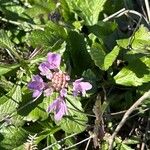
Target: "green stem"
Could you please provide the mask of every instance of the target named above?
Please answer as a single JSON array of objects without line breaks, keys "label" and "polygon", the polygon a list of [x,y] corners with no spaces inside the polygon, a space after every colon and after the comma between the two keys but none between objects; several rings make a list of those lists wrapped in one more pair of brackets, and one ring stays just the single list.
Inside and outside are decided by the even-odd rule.
[{"label": "green stem", "polygon": [[27,24],[28,28],[35,30],[37,29],[42,30],[44,30],[44,28],[37,25],[32,24],[27,22],[22,22],[22,23],[10,20],[7,19],[0,16],[0,20],[17,26],[23,27],[23,25]]}]

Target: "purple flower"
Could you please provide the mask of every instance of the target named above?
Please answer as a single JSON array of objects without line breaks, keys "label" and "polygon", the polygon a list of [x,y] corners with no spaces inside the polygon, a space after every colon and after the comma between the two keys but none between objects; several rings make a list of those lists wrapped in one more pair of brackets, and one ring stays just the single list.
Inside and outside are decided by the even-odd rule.
[{"label": "purple flower", "polygon": [[59,54],[49,52],[47,56],[47,60],[46,64],[49,69],[58,69],[60,65],[61,59],[61,55]]},{"label": "purple flower", "polygon": [[40,74],[44,76],[46,76],[47,79],[51,79],[52,77],[52,73],[48,67],[47,68],[47,64],[48,63],[44,62],[40,64],[39,67],[38,67],[41,72]]},{"label": "purple flower", "polygon": [[44,96],[48,96],[47,97],[52,95],[54,91],[54,89],[50,87],[47,87],[44,91]]},{"label": "purple flower", "polygon": [[63,88],[62,90],[61,88],[60,95],[62,97],[66,97],[67,95],[67,89]]},{"label": "purple flower", "polygon": [[[42,78],[38,75],[33,76],[32,80],[29,84],[28,82],[28,88],[32,90],[33,90],[33,95],[32,95],[35,100],[40,97],[43,92],[44,97],[45,96],[50,96],[55,92],[59,93],[59,96],[50,104],[48,108],[48,112],[50,112],[54,111],[54,119],[57,121],[61,120],[61,119],[63,116],[68,114],[67,106],[66,104],[65,97],[67,97],[67,89],[69,84],[70,76],[66,73],[61,71],[60,69],[61,55],[56,53],[53,53],[49,52],[47,56],[47,60],[46,61],[41,63],[38,68],[40,70],[40,74],[43,76],[45,76],[48,80],[44,82]],[[76,96],[81,93],[84,97],[85,95],[87,90],[89,90],[93,87],[92,86],[89,82],[82,82],[83,78],[74,81],[73,84],[73,95]]]},{"label": "purple flower", "polygon": [[89,82],[82,82],[83,78],[79,78],[81,79],[77,79],[74,83],[73,81],[73,95],[76,96],[80,93],[82,93],[83,96],[85,96],[87,90],[89,90],[93,87],[92,86]]},{"label": "purple flower", "polygon": [[54,100],[52,104],[48,107],[48,112],[51,112],[53,109],[54,113],[54,119],[57,121],[61,120],[63,116],[68,114],[68,112],[66,104],[63,97],[59,96],[56,100]]},{"label": "purple flower", "polygon": [[32,96],[37,99],[39,96],[40,98],[40,96],[42,93],[45,87],[45,83],[44,83],[42,78],[38,75],[34,75],[31,82],[29,83],[28,84],[28,88],[32,90],[33,90],[33,95]]}]

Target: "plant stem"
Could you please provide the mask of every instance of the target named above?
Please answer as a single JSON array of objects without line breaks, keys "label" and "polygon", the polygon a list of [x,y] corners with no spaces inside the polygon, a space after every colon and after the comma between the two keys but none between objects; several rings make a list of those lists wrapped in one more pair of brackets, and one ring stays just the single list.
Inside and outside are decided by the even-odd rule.
[{"label": "plant stem", "polygon": [[146,99],[150,97],[150,89],[149,91],[144,93],[144,95],[137,100],[127,111],[124,115],[122,119],[118,125],[110,138],[109,145],[109,150],[112,150],[113,148],[113,144],[115,137],[120,130],[121,128],[124,124],[128,118],[131,113]]},{"label": "plant stem", "polygon": [[41,150],[47,150],[51,148],[55,145],[59,143],[60,143],[66,139],[67,139],[74,136],[78,134],[79,133],[76,133],[72,134],[54,143],[48,146]]},{"label": "plant stem", "polygon": [[147,14],[149,22],[150,22],[150,11],[149,0],[145,0],[145,4],[147,12]]},{"label": "plant stem", "polygon": [[125,8],[122,9],[111,15],[104,19],[102,20],[105,22],[113,18],[119,14],[125,11]]},{"label": "plant stem", "polygon": [[0,20],[17,26],[24,27],[22,26],[26,24],[27,27],[32,29],[35,30],[36,29],[43,30],[45,29],[41,27],[37,25],[36,25],[26,22],[22,22],[22,23],[10,20],[7,19],[0,16]]},{"label": "plant stem", "polygon": [[77,143],[73,145],[63,149],[63,150],[67,150],[72,148],[88,140],[94,137],[96,135],[91,135],[91,136]]}]

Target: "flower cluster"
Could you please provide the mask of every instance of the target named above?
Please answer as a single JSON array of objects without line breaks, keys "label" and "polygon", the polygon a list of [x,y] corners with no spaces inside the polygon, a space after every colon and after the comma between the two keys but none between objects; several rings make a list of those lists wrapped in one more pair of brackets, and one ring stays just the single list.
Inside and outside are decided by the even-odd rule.
[{"label": "flower cluster", "polygon": [[[65,97],[67,96],[67,92],[68,84],[70,80],[70,76],[64,72],[63,73],[60,69],[61,58],[60,54],[53,53],[49,52],[47,56],[47,60],[46,61],[41,63],[38,68],[40,71],[40,75],[34,75],[31,82],[28,83],[28,88],[32,90],[33,91],[33,95],[31,96],[36,99],[40,97],[43,92],[44,96],[50,96],[54,93],[52,92],[57,92],[60,94],[59,95],[56,100],[54,100],[52,104],[50,104],[48,108],[48,112],[54,111],[54,116],[55,120],[60,121],[63,116],[68,114]],[[73,82],[73,94],[74,96],[78,96],[81,93],[84,97],[85,95],[87,90],[89,90],[93,87],[92,86],[89,82],[83,82],[83,78],[79,79],[78,79]],[[45,83],[42,77],[43,76],[45,76],[47,80]]]}]

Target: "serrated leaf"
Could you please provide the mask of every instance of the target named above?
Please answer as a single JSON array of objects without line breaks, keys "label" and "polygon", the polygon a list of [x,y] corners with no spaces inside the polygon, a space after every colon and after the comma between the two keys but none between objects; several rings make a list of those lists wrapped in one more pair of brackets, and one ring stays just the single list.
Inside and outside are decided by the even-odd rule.
[{"label": "serrated leaf", "polygon": [[19,59],[20,59],[20,57],[14,48],[14,45],[10,40],[8,36],[4,30],[0,30],[0,47],[5,49],[9,50],[9,52],[15,56]]},{"label": "serrated leaf", "polygon": [[67,117],[63,117],[61,121],[57,124],[60,125],[63,130],[67,133],[80,133],[86,129],[86,124],[88,120],[86,116],[86,114],[84,114],[83,109],[79,100],[80,99],[77,99],[70,95],[67,96],[68,101],[67,99],[67,105],[69,112],[69,116]]},{"label": "serrated leaf", "polygon": [[7,79],[3,76],[0,76],[0,87],[2,88],[0,91],[3,93],[0,94],[5,94],[1,91],[3,89],[7,92],[9,92],[13,87],[14,83],[13,83]]},{"label": "serrated leaf", "polygon": [[27,14],[31,17],[35,17],[40,15],[43,14],[47,14],[51,12],[55,7],[55,3],[51,0],[41,0],[39,1],[35,1],[31,8],[26,9],[25,12]]},{"label": "serrated leaf", "polygon": [[134,38],[130,39],[132,38],[117,40],[117,44],[121,47],[126,48],[124,49],[128,49],[129,44],[130,45],[132,50],[132,52],[137,53],[149,54],[150,52],[150,33],[148,29],[142,25],[136,32],[134,36]]},{"label": "serrated leaf", "polygon": [[21,5],[20,5],[17,3],[12,1],[8,1],[4,0],[6,1],[1,0],[0,10],[2,11],[6,19],[7,18],[9,20],[17,21],[21,20],[21,21],[25,20],[24,21],[26,20],[27,21],[28,16],[23,14],[25,13],[24,12],[25,8]]},{"label": "serrated leaf", "polygon": [[5,127],[1,128],[0,133],[0,139],[3,139],[0,142],[0,147],[2,148],[9,149],[13,149],[18,147],[23,144],[26,140],[27,136],[27,132],[22,128],[21,127],[7,126],[9,127]]},{"label": "serrated leaf", "polygon": [[119,84],[127,86],[139,86],[150,81],[150,69],[148,65],[150,63],[150,59],[145,57],[143,57],[143,58],[131,61],[129,65],[128,66],[123,68],[114,78],[117,84]]},{"label": "serrated leaf", "polygon": [[112,66],[113,63],[117,57],[119,53],[120,49],[118,46],[115,46],[113,49],[113,50],[106,54],[104,44],[102,42],[100,43],[93,42],[91,49],[90,48],[90,53],[91,57],[95,64],[97,66],[102,70],[108,70],[110,66]]},{"label": "serrated leaf", "polygon": [[3,102],[0,106],[0,115],[1,113],[0,117],[0,120],[3,120],[3,117],[7,116],[8,114],[10,115],[15,111],[19,104],[20,101],[21,103],[22,99],[22,94],[20,85],[18,84],[19,85],[15,86],[14,87],[7,95],[3,97],[1,97],[5,99],[4,104]]},{"label": "serrated leaf", "polygon": [[[19,110],[19,114],[22,116],[24,116],[24,120],[31,121],[36,122],[34,121],[40,120],[42,121],[48,118],[48,114],[49,115],[47,111],[48,106],[52,103],[52,101],[56,99],[56,97],[55,92],[52,96],[48,97],[47,97],[43,99],[43,97],[41,97],[34,102],[32,102],[33,99],[30,94],[24,95],[23,99],[23,103],[21,104],[19,108],[24,107],[20,112]],[[33,103],[30,103],[31,102]]]},{"label": "serrated leaf", "polygon": [[105,56],[104,62],[104,66],[105,70],[106,70],[112,65],[119,53],[120,49],[118,46],[115,46],[113,50]]},{"label": "serrated leaf", "polygon": [[60,0],[61,5],[62,9],[61,8],[60,12],[63,17],[66,23],[67,22],[71,20],[74,20],[74,16],[73,12],[72,14],[67,2],[65,1],[67,0]]},{"label": "serrated leaf", "polygon": [[7,35],[4,30],[0,30],[0,47],[5,48],[11,49],[12,50],[14,46],[13,43],[12,43]]},{"label": "serrated leaf", "polygon": [[50,49],[54,48],[56,45],[60,45],[59,46],[63,43],[66,38],[66,32],[63,27],[60,26],[54,23],[50,22],[45,28],[44,31],[40,30],[33,31],[29,38],[29,43],[34,47],[41,47],[47,49],[47,50]]},{"label": "serrated leaf", "polygon": [[81,0],[83,1],[79,0],[81,1],[77,0],[66,0],[66,2],[68,5],[71,11],[76,13],[84,20],[87,25],[93,25],[97,23],[98,21],[99,14],[103,9],[104,3],[105,5],[106,0]]},{"label": "serrated leaf", "polygon": [[100,69],[105,70],[104,65],[104,61],[106,53],[105,53],[104,49],[104,45],[103,44],[95,43],[97,42],[93,43],[91,49],[90,48],[90,53],[91,57],[95,64],[95,65],[99,67]]},{"label": "serrated leaf", "polygon": [[68,34],[67,45],[67,61],[69,56],[71,60],[70,64],[72,65],[71,68],[72,74],[79,75],[81,75],[83,71],[89,68],[91,61],[89,54],[87,51],[86,46],[86,42],[84,41],[84,37],[83,35],[78,33],[74,31],[70,31]]},{"label": "serrated leaf", "polygon": [[4,64],[6,65],[0,65],[0,75],[3,75],[19,67],[21,65],[17,64],[12,65],[8,65]]}]

